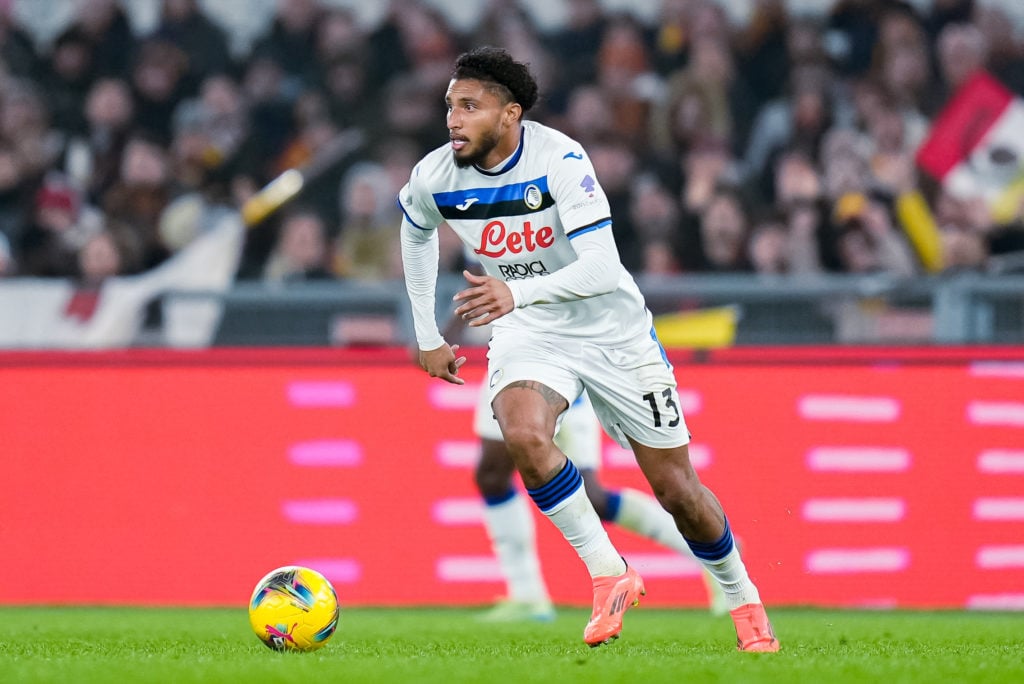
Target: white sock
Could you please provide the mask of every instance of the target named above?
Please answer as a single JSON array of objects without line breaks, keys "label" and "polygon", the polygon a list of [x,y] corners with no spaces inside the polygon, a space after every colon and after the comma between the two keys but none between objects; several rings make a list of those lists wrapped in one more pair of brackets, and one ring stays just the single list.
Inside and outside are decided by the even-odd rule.
[{"label": "white sock", "polygon": [[693,553],[676,526],[674,519],[653,497],[634,489],[624,488],[618,491],[620,503],[616,517],[612,522],[628,530],[658,543],[686,556],[693,557]]},{"label": "white sock", "polygon": [[535,525],[530,502],[518,493],[509,499],[496,505],[484,504],[484,515],[485,527],[502,574],[506,581],[509,600],[525,602],[540,602],[549,600],[549,594],[542,574],[535,541]]},{"label": "white sock", "polygon": [[[661,506],[655,498],[640,491],[628,488],[618,489],[619,507],[613,523],[621,527],[658,543],[680,554],[697,560],[688,544],[679,531],[672,516]],[[727,600],[718,580],[705,569],[702,573],[711,611],[716,614],[724,614],[727,610]]]},{"label": "white sock", "polygon": [[699,559],[702,564],[715,578],[723,589],[727,606],[730,611],[747,604],[756,603],[761,603],[758,590],[751,580],[746,570],[738,550],[734,544],[732,550],[722,558],[714,561]]},{"label": "white sock", "polygon": [[622,575],[626,570],[625,562],[610,540],[600,519],[586,494],[584,486],[580,486],[575,491],[552,508],[544,512],[560,530],[582,559],[592,577]]}]

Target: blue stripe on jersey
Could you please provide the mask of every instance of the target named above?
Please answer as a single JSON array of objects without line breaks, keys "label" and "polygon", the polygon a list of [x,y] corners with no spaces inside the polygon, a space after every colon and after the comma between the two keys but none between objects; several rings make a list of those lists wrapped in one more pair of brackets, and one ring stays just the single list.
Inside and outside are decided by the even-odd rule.
[{"label": "blue stripe on jersey", "polygon": [[667,356],[667,354],[663,346],[657,336],[654,326],[652,326],[650,330],[650,336],[657,344],[662,358],[667,367],[671,369],[673,368]]},{"label": "blue stripe on jersey", "polygon": [[433,197],[438,208],[443,212],[446,207],[457,207],[471,201],[481,207],[496,204],[502,202],[523,201],[526,189],[531,184],[536,186],[541,194],[548,193],[548,183],[546,175],[533,180],[492,188],[473,188],[448,192],[436,193]]},{"label": "blue stripe on jersey", "polygon": [[536,489],[527,489],[528,493],[541,511],[546,513],[575,493],[583,484],[582,477],[575,465],[567,459],[566,464],[560,472],[550,481]]},{"label": "blue stripe on jersey", "polygon": [[411,218],[405,209],[400,200],[401,199],[396,199],[396,203],[403,214],[406,220],[412,225],[418,229],[423,230],[431,230],[419,225],[414,221]]},{"label": "blue stripe on jersey", "polygon": [[594,223],[567,232],[567,236],[570,240],[581,235],[606,227],[610,226],[612,222],[610,218],[606,218]]}]

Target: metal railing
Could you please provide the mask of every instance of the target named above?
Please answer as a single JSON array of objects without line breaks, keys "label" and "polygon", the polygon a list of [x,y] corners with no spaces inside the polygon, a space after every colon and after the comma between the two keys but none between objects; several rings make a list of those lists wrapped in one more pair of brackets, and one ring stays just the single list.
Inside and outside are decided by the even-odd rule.
[{"label": "metal railing", "polygon": [[[655,315],[723,306],[736,308],[734,345],[879,343],[898,344],[1024,344],[1024,275],[962,274],[903,280],[878,275],[764,276],[733,274],[668,277],[640,276],[637,281]],[[164,295],[164,303],[183,299],[221,302],[224,309],[212,344],[225,346],[389,344],[412,344],[413,328],[403,282],[362,283],[342,281],[295,284],[284,287],[242,282],[225,292],[174,292]],[[461,276],[442,276],[438,284],[438,319],[443,322],[451,312],[451,296],[465,285]]]}]

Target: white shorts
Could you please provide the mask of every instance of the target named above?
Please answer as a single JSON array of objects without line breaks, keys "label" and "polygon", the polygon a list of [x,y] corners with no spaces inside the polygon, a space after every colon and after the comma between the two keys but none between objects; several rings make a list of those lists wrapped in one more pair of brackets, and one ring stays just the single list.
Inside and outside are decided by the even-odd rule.
[{"label": "white shorts", "polygon": [[[555,441],[559,448],[573,461],[577,468],[595,470],[599,469],[601,460],[601,427],[586,393],[583,393],[562,415],[556,431]],[[503,440],[500,428],[491,408],[489,400],[491,394],[485,388],[481,388],[474,418],[474,431],[480,439]]]},{"label": "white shorts", "polygon": [[514,381],[531,380],[543,383],[563,396],[571,404],[586,389],[602,427],[621,447],[630,448],[627,435],[638,443],[655,448],[671,448],[687,444],[690,437],[680,405],[673,369],[653,330],[617,347],[600,346],[591,342],[545,336],[519,331],[502,333],[492,338],[488,352],[488,403],[502,389]]}]

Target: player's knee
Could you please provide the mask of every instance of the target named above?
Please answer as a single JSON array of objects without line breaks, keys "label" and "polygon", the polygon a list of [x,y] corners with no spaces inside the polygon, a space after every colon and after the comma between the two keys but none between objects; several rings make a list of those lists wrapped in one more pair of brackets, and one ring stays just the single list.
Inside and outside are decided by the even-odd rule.
[{"label": "player's knee", "polygon": [[699,482],[681,481],[675,482],[668,486],[656,487],[654,492],[657,499],[664,509],[670,513],[677,522],[695,520],[699,519],[702,513],[702,506],[704,497],[703,488]]},{"label": "player's knee", "polygon": [[507,449],[517,463],[531,460],[534,455],[545,453],[550,449],[551,441],[551,436],[546,434],[542,429],[530,424],[506,426],[503,431]]}]

